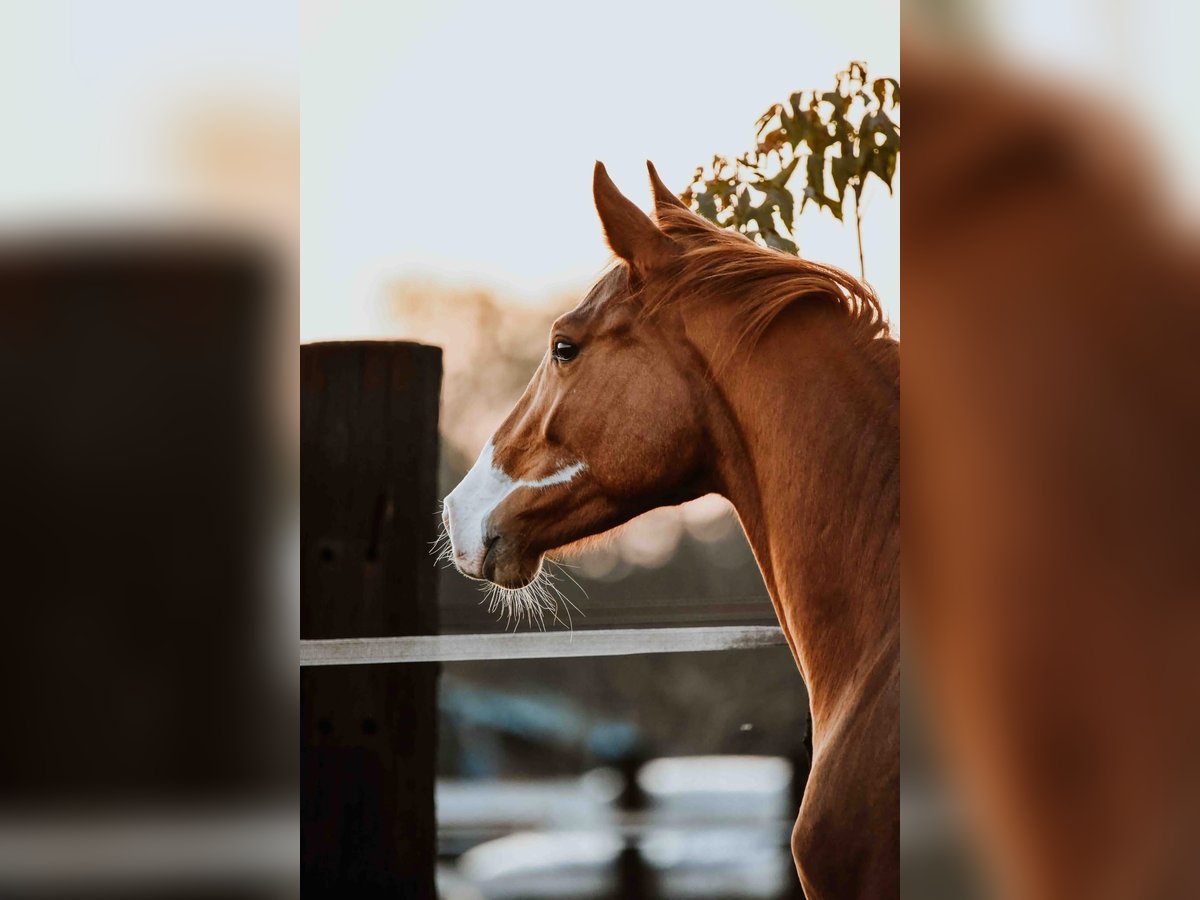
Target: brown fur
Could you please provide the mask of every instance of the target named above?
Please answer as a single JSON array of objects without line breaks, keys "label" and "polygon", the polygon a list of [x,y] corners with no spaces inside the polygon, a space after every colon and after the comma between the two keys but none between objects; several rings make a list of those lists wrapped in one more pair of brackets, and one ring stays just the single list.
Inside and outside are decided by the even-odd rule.
[{"label": "brown fur", "polygon": [[511,478],[540,478],[569,461],[582,460],[587,468],[566,485],[511,494],[491,515],[496,581],[509,587],[529,582],[545,553],[615,527],[652,508],[718,492],[732,501],[755,553],[790,647],[809,688],[814,724],[814,764],[792,842],[800,876],[810,899],[898,895],[899,706],[899,346],[890,336],[872,290],[840,270],[776,253],[714,228],[688,211],[650,173],[657,198],[655,223],[621,195],[598,164],[595,182],[596,203],[610,244],[620,258],[576,309],[556,321],[549,339],[566,338],[582,348],[576,360],[558,364],[548,353],[523,396],[493,439],[495,461]]},{"label": "brown fur", "polygon": [[1028,76],[919,46],[905,57],[905,89],[921,119],[905,133],[904,282],[908,320],[904,422],[908,540],[906,623],[927,721],[1001,896],[1033,900],[1200,897],[1200,667],[1196,663],[1200,640],[1200,482],[1196,464],[1200,456],[1200,258],[1194,240],[1157,205],[1167,169],[1140,156],[1147,131],[1130,105],[1098,113],[1091,98],[1070,94],[1059,79]]}]

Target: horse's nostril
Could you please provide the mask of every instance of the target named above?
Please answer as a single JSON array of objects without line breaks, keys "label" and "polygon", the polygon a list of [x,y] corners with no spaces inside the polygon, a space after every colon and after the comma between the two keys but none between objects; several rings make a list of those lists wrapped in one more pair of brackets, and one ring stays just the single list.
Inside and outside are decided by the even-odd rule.
[{"label": "horse's nostril", "polygon": [[493,580],[496,566],[496,562],[495,555],[493,551],[499,539],[499,535],[493,535],[485,538],[484,543],[484,547],[483,574],[486,579]]}]

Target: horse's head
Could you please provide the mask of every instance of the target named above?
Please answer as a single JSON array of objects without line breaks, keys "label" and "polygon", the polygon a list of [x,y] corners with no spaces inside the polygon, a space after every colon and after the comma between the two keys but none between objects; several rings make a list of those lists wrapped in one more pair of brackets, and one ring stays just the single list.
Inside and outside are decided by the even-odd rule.
[{"label": "horse's head", "polygon": [[[520,400],[484,448],[473,468],[444,501],[443,520],[450,538],[454,563],[463,574],[510,589],[524,587],[537,577],[545,553],[615,527],[652,508],[691,499],[705,492],[705,434],[700,396],[704,382],[702,365],[684,338],[677,312],[647,313],[647,303],[669,283],[678,248],[651,219],[617,190],[599,163],[594,176],[595,204],[609,244],[619,263],[602,276],[578,306],[555,321],[548,336],[546,354]],[[658,204],[682,205],[658,179],[651,166],[651,179]]]}]

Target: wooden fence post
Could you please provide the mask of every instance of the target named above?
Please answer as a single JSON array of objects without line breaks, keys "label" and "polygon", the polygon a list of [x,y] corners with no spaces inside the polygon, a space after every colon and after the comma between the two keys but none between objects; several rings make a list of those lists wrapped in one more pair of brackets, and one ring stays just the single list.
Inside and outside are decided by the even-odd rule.
[{"label": "wooden fence post", "polygon": [[[436,571],[428,550],[436,532],[436,489],[441,350],[407,342],[336,342],[301,347],[301,637],[305,639],[434,634],[437,630]],[[308,667],[301,672],[302,748],[301,822],[302,888],[305,898],[435,898],[436,828],[434,805],[437,664]]]}]

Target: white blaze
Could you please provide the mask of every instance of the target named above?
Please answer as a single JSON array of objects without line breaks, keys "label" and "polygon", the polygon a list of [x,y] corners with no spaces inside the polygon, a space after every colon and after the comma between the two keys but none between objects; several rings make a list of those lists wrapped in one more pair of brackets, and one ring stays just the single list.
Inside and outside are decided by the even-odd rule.
[{"label": "white blaze", "polygon": [[455,489],[445,498],[444,507],[449,519],[449,533],[456,563],[463,572],[481,578],[486,549],[485,542],[489,518],[493,511],[514,491],[523,488],[543,488],[568,482],[586,466],[583,462],[577,462],[562,468],[543,478],[534,480],[514,480],[493,463],[493,443],[489,440],[471,469]]}]

